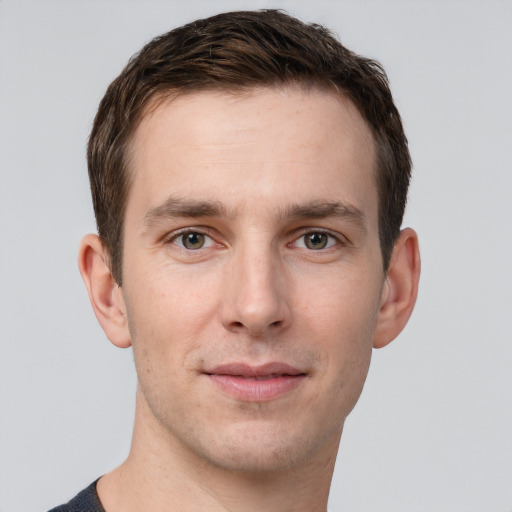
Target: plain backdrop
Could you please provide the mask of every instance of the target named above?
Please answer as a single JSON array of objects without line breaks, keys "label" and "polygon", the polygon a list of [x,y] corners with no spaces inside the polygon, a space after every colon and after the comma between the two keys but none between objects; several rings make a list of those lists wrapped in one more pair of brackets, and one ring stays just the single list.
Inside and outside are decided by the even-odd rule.
[{"label": "plain backdrop", "polygon": [[123,460],[129,449],[136,382],[131,352],[113,348],[97,324],[77,270],[76,255],[80,236],[95,229],[85,163],[85,144],[97,106],[106,88],[132,54],[153,37],[183,23],[224,10],[281,7],[304,20],[326,24],[351,49],[381,61],[387,69],[396,101],[403,117],[415,166],[406,223],[419,231],[423,260],[420,294],[414,315],[402,335],[387,348],[375,352],[363,396],[346,423],[332,486],[330,508],[340,512],[512,512],[512,504],[512,174],[512,1],[227,1],[2,1],[0,10],[0,512],[42,512],[64,501]]}]

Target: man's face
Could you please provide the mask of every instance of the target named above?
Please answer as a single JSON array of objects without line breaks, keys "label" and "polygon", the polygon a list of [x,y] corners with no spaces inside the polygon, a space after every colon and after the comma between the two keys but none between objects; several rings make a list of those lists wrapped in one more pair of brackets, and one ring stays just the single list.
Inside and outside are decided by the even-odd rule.
[{"label": "man's face", "polygon": [[384,278],[378,234],[378,203],[374,172],[374,147],[371,133],[354,106],[346,99],[325,91],[290,88],[257,90],[244,94],[201,92],[180,96],[149,111],[135,133],[130,164],[134,174],[127,205],[124,236],[123,293],[139,382],[139,412],[143,424],[164,444],[221,467],[238,470],[272,470],[292,465],[337,444],[345,418],[359,397],[367,373]]}]

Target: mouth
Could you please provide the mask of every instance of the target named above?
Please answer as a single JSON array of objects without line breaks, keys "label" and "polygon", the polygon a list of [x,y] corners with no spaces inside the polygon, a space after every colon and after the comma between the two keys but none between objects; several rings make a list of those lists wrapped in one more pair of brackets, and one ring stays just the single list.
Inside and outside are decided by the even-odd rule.
[{"label": "mouth", "polygon": [[211,381],[215,385],[224,393],[239,401],[248,402],[267,402],[292,392],[303,382],[308,374],[288,364],[275,362],[259,366],[253,366],[242,363],[233,363],[218,366],[204,373]]}]

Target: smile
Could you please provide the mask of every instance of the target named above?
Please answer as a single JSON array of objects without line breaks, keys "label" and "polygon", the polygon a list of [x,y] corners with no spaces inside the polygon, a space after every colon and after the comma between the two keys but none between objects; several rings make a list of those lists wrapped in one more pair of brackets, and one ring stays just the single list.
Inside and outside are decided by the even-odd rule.
[{"label": "smile", "polygon": [[252,366],[244,364],[235,363],[219,366],[206,373],[212,383],[224,393],[239,401],[250,402],[263,402],[270,401],[294,391],[303,381],[307,374],[291,366],[281,363],[271,363],[261,366]]}]

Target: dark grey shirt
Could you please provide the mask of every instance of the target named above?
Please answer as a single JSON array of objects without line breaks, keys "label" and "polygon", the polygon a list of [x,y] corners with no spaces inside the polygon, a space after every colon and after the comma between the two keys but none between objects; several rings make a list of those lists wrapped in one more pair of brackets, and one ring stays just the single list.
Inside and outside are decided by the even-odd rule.
[{"label": "dark grey shirt", "polygon": [[82,491],[70,501],[66,504],[61,505],[49,511],[50,512],[105,512],[105,511],[99,499],[96,488],[97,479],[96,481]]}]

